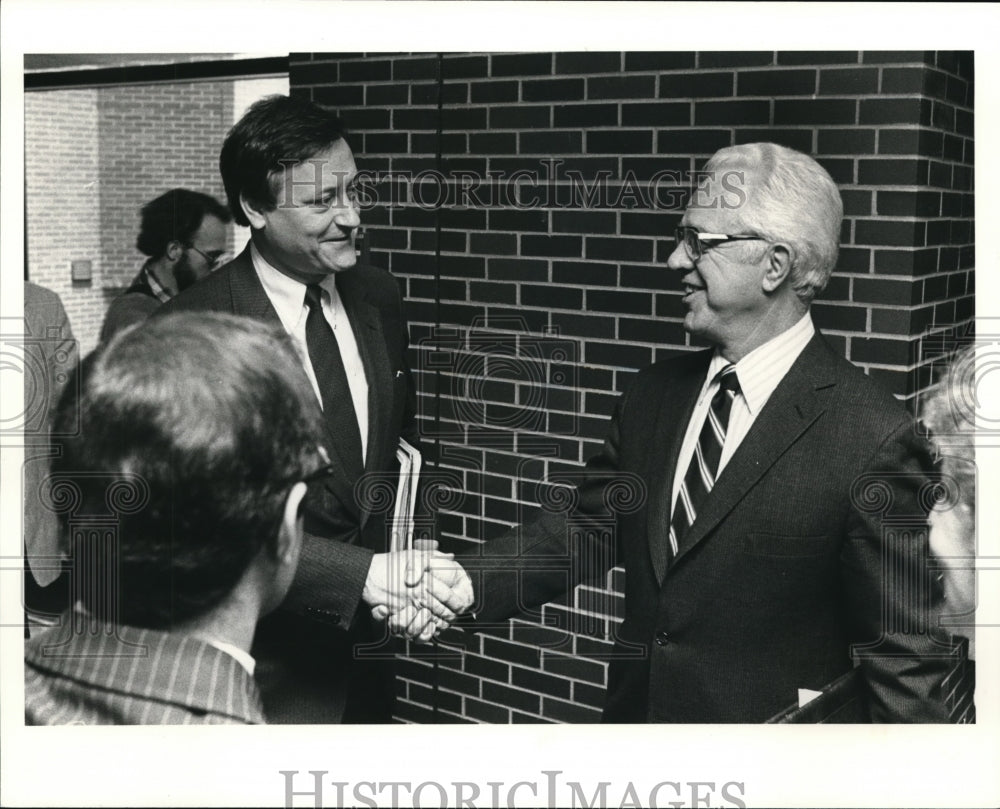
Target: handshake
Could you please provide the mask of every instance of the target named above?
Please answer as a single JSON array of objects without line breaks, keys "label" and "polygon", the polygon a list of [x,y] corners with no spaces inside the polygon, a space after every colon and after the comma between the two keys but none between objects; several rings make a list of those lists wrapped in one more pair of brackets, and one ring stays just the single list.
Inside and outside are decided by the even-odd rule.
[{"label": "handshake", "polygon": [[467,573],[452,555],[437,551],[437,543],[432,541],[417,541],[414,549],[378,554],[374,555],[361,598],[372,608],[372,615],[377,620],[385,621],[391,634],[419,642],[425,643],[449,626],[456,617],[470,608],[475,600],[472,583]]}]

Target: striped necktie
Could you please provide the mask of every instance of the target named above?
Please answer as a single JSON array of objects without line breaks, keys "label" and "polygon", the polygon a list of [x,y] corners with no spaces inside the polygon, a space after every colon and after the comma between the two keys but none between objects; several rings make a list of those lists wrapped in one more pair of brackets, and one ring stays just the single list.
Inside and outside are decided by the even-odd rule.
[{"label": "striped necktie", "polygon": [[688,468],[681,485],[674,508],[669,531],[670,559],[676,555],[679,543],[696,519],[698,512],[714,485],[725,440],[732,404],[740,388],[734,364],[725,367],[715,376],[720,387],[713,397]]}]

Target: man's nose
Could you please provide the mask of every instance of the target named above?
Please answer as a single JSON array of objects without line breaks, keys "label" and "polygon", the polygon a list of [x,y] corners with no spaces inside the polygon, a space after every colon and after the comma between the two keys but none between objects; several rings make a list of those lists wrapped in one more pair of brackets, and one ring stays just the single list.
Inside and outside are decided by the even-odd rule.
[{"label": "man's nose", "polygon": [[334,218],[335,223],[344,230],[352,230],[358,228],[360,224],[360,215],[357,203],[353,202],[338,209]]},{"label": "man's nose", "polygon": [[686,248],[683,243],[678,243],[668,258],[667,263],[668,268],[677,271],[687,271],[694,267],[694,264],[690,257]]}]

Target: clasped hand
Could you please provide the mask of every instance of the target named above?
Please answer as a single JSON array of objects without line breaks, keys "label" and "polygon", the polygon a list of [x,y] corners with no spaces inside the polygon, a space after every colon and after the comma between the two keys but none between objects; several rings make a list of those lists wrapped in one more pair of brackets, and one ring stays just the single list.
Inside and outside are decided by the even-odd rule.
[{"label": "clasped hand", "polygon": [[448,627],[457,615],[471,607],[474,599],[473,587],[468,575],[452,554],[446,554],[436,550],[436,543],[425,543],[423,547],[411,550],[375,554],[361,598],[372,608],[372,615],[378,620],[385,620],[392,634],[420,642],[427,642],[440,631]]}]

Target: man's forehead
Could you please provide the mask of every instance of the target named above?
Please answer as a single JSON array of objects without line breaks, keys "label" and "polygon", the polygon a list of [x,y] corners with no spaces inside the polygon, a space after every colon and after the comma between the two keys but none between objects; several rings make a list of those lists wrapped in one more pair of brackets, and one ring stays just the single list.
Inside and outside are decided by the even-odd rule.
[{"label": "man's forehead", "polygon": [[707,231],[723,232],[736,218],[739,211],[748,203],[757,168],[736,154],[724,160],[709,164],[696,176],[687,208],[682,219],[682,224]]},{"label": "man's forehead", "polygon": [[213,214],[206,212],[203,217],[201,224],[191,240],[225,238],[228,226],[219,218]]},{"label": "man's forehead", "polygon": [[301,179],[306,179],[310,181],[320,178],[324,185],[331,185],[348,181],[358,172],[352,151],[345,141],[340,140],[310,157],[306,158],[291,166],[291,171]]}]

